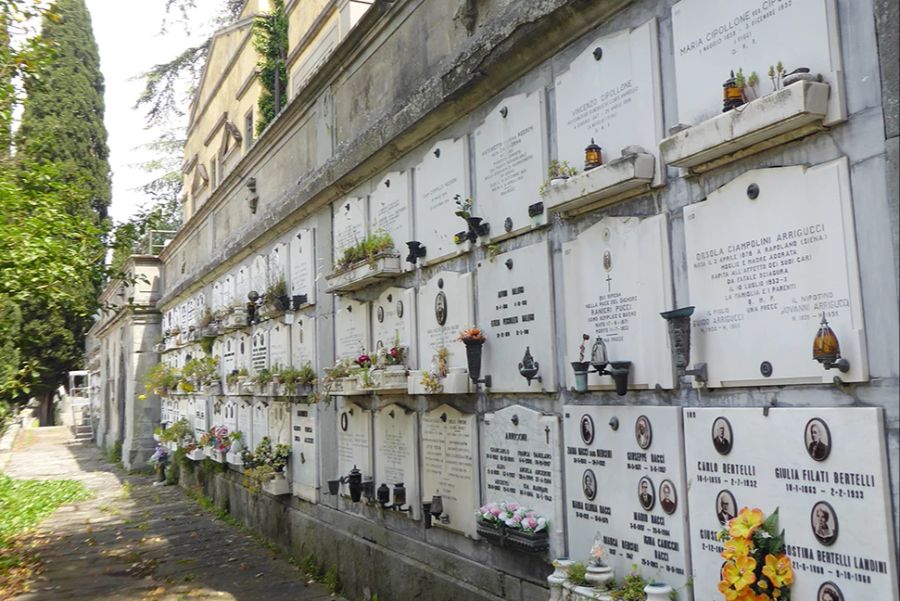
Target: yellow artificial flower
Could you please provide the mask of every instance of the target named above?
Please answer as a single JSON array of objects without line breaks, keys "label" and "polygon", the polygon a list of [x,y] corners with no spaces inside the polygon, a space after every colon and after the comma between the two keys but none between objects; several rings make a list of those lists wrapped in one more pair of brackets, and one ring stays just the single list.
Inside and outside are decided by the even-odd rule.
[{"label": "yellow artificial flower", "polygon": [[732,538],[745,538],[749,539],[752,535],[763,523],[763,512],[759,509],[751,509],[744,507],[737,516],[728,522],[729,533]]},{"label": "yellow artificial flower", "polygon": [[725,601],[738,601],[740,593],[732,587],[731,587],[729,583],[723,580],[718,583],[718,589],[725,599]]},{"label": "yellow artificial flower", "polygon": [[723,570],[723,580],[733,587],[736,591],[740,591],[756,581],[756,577],[754,571],[757,564],[756,560],[748,556],[735,558],[727,563]]},{"label": "yellow artificial flower", "polygon": [[748,556],[752,548],[749,540],[742,538],[734,538],[725,542],[724,549],[721,555],[724,559],[728,560],[740,557]]},{"label": "yellow artificial flower", "polygon": [[784,554],[776,555],[768,554],[765,558],[765,565],[762,570],[763,576],[764,574],[775,587],[781,588],[792,584],[794,575],[790,558]]}]

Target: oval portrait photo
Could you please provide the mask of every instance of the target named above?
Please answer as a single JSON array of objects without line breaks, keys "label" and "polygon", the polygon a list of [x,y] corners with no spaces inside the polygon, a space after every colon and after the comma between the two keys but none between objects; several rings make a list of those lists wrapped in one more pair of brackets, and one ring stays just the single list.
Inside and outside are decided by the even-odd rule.
[{"label": "oval portrait photo", "polygon": [[647,477],[643,477],[639,480],[638,487],[638,497],[640,505],[644,510],[649,511],[655,506],[655,491],[652,481]]},{"label": "oval portrait photo", "polygon": [[713,421],[712,432],[712,442],[717,452],[722,455],[726,455],[730,453],[733,441],[733,434],[730,422],[725,417],[718,417]]},{"label": "oval portrait photo", "polygon": [[580,423],[580,430],[582,441],[587,445],[593,444],[594,436],[594,423],[591,416],[585,413],[581,418]]},{"label": "oval portrait photo", "polygon": [[660,485],[659,494],[660,506],[665,513],[670,515],[674,513],[677,507],[677,494],[673,482],[667,479],[662,481]]},{"label": "oval portrait photo", "polygon": [[589,469],[584,471],[582,478],[582,485],[584,496],[589,500],[594,500],[597,493],[597,482],[596,477],[593,471]]},{"label": "oval portrait photo", "polygon": [[735,498],[731,492],[727,490],[723,490],[718,493],[715,503],[716,515],[720,524],[724,525],[737,515],[737,504]]},{"label": "oval portrait photo", "polygon": [[826,546],[830,546],[836,541],[839,531],[838,519],[832,506],[823,500],[813,505],[810,514],[810,524],[815,538],[822,544]]},{"label": "oval portrait photo", "polygon": [[806,425],[804,432],[804,437],[805,447],[810,457],[816,461],[823,461],[827,459],[830,454],[831,448],[831,436],[830,431],[826,423],[821,418],[812,418]]},{"label": "oval portrait photo", "polygon": [[816,599],[816,601],[845,601],[842,591],[838,587],[837,585],[832,582],[825,582],[819,587]]},{"label": "oval portrait photo", "polygon": [[648,449],[652,442],[652,428],[649,420],[646,416],[642,415],[637,418],[635,425],[635,436],[638,446],[642,449]]}]

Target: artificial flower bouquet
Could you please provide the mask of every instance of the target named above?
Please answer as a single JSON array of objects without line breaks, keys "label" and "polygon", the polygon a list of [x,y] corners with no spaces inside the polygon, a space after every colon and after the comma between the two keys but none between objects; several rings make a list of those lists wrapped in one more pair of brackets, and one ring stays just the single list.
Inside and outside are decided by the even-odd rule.
[{"label": "artificial flower bouquet", "polygon": [[476,515],[478,520],[493,527],[504,527],[512,530],[516,530],[531,534],[543,531],[547,528],[547,519],[541,516],[534,511],[514,502],[502,502],[498,503],[489,503],[481,507]]},{"label": "artificial flower bouquet", "polygon": [[718,588],[726,601],[789,601],[794,576],[791,560],[785,553],[784,530],[778,531],[778,513],[777,509],[766,519],[761,509],[750,509],[745,507],[719,534],[719,538],[725,542],[722,556],[725,560],[721,573],[721,579]]}]

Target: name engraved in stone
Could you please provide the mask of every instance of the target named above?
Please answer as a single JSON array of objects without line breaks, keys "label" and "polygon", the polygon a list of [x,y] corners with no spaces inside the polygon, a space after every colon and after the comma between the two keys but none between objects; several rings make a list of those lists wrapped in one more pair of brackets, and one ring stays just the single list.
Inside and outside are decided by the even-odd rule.
[{"label": "name engraved in stone", "polygon": [[[592,325],[596,336],[600,337],[609,342],[619,342],[624,340],[626,333],[632,329],[632,319],[637,317],[638,295],[624,295],[620,293],[611,291],[607,294],[601,294],[596,301],[584,304],[587,315],[587,323]],[[611,279],[608,284],[611,288]]]},{"label": "name engraved in stone", "polygon": [[482,161],[486,166],[487,171],[484,177],[492,193],[500,198],[515,193],[518,184],[526,179],[529,163],[535,159],[534,150],[523,144],[524,137],[534,131],[534,126],[528,126],[502,141],[485,148],[480,154]]}]

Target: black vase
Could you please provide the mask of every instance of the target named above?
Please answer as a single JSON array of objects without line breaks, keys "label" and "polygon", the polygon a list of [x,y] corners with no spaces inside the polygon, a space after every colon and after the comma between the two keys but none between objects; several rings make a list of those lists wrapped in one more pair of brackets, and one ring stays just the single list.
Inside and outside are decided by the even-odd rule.
[{"label": "black vase", "polygon": [[463,340],[466,347],[466,353],[469,376],[473,383],[477,384],[481,377],[482,349],[483,351],[484,340]]}]

